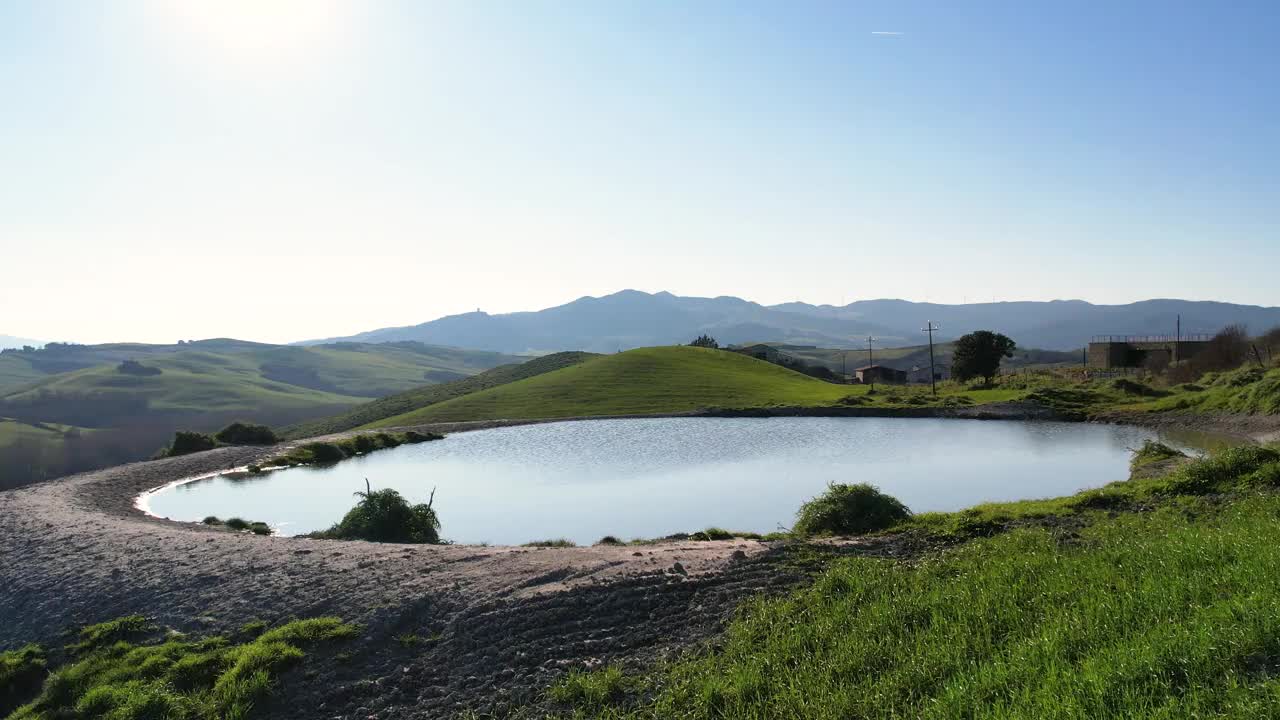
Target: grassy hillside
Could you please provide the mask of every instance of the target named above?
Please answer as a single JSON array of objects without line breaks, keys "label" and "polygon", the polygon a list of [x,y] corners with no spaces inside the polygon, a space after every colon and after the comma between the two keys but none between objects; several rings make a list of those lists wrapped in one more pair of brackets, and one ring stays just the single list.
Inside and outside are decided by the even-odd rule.
[{"label": "grassy hillside", "polygon": [[486,390],[372,423],[369,427],[385,427],[426,422],[504,418],[541,418],[586,415],[637,414],[686,411],[709,407],[755,407],[775,405],[827,405],[853,392],[850,387],[823,382],[760,360],[724,351],[678,346],[639,349],[589,360],[580,364],[521,381]]},{"label": "grassy hillside", "polygon": [[0,395],[8,389],[14,389],[35,383],[49,376],[32,365],[30,361],[21,354],[20,353],[0,353]]},{"label": "grassy hillside", "polygon": [[112,344],[86,346],[53,344],[35,352],[10,351],[0,354],[0,396],[61,374],[103,366],[114,366],[127,359],[144,362],[188,356],[233,358],[234,366],[253,365],[263,378],[285,384],[342,395],[366,398],[379,397],[431,383],[446,382],[524,358],[497,353],[411,343],[380,344],[342,343],[307,347],[281,346],[222,339],[198,341],[179,345]]},{"label": "grassy hillside", "polygon": [[[1196,462],[1165,464],[1159,472],[1059,500],[1001,504],[999,517],[988,507],[908,521],[908,527],[950,525],[961,544],[946,551],[926,551],[921,562],[856,556],[833,560],[814,585],[787,595],[748,602],[710,652],[692,654],[643,677],[627,677],[617,668],[570,674],[550,695],[574,706],[578,718],[785,718],[835,720],[846,718],[1274,718],[1280,703],[1280,678],[1270,669],[1280,651],[1280,580],[1274,570],[1280,562],[1280,450],[1249,446]],[[815,558],[812,549],[796,548],[797,560]]]},{"label": "grassy hillside", "polygon": [[536,358],[520,364],[506,365],[491,369],[470,377],[445,383],[423,387],[371,401],[340,415],[297,424],[284,429],[287,437],[308,437],[345,431],[418,410],[465,395],[532,377],[580,363],[597,356],[591,353],[579,352],[563,352]]},{"label": "grassy hillside", "polygon": [[[277,426],[340,413],[375,397],[465,377],[518,359],[507,355],[409,343],[374,345],[347,343],[303,348],[257,344],[231,340],[212,340],[174,345],[117,344],[92,346],[53,345],[42,351],[0,353],[0,377],[11,386],[0,392],[0,416],[18,421],[0,425],[0,487],[146,458],[167,442],[175,429],[212,431],[234,420],[248,420]],[[51,428],[59,424],[94,430],[89,432],[57,432]]]}]

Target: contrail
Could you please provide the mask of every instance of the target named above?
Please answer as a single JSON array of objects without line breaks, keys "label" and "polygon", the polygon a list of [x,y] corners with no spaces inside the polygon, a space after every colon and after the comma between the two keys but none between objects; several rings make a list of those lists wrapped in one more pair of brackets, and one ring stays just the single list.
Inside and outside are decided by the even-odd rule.
[{"label": "contrail", "polygon": [[878,36],[901,36],[905,33],[897,31],[872,31],[871,34]]}]

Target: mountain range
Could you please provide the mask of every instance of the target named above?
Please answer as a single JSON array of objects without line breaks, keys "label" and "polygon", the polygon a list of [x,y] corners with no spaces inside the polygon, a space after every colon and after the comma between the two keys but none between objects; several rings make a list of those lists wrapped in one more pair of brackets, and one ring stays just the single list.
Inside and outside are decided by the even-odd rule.
[{"label": "mountain range", "polygon": [[941,327],[934,339],[948,340],[981,328],[1009,334],[1020,346],[1057,350],[1081,349],[1094,334],[1174,334],[1180,316],[1182,333],[1212,333],[1230,324],[1244,324],[1257,333],[1280,324],[1280,308],[1172,299],[1154,299],[1120,305],[1098,305],[1080,300],[1026,301],[950,305],[891,299],[864,300],[840,306],[794,302],[768,306],[735,297],[704,298],[626,290],[601,297],[586,297],[539,311],[492,314],[477,312],[448,316],[413,326],[376,329],[347,337],[305,341],[301,345],[348,341],[372,343],[409,341],[512,353],[540,353],[567,350],[610,352],[637,347],[686,343],[706,332],[723,344],[776,343],[830,347],[865,347],[868,334],[882,347],[919,345],[923,338],[922,329],[929,320]]}]

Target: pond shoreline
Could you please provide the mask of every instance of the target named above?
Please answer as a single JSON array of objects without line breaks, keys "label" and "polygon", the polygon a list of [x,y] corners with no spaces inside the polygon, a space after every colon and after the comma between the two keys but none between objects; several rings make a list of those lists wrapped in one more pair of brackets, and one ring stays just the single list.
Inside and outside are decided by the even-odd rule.
[{"label": "pond shoreline", "polygon": [[[649,546],[546,548],[400,545],[254,536],[150,517],[134,506],[140,493],[174,481],[243,467],[279,454],[297,442],[265,447],[231,447],[91,472],[0,493],[0,617],[0,649],[35,641],[59,648],[66,630],[135,612],[158,624],[194,634],[231,632],[249,620],[336,615],[365,626],[357,662],[326,664],[316,679],[289,677],[271,714],[282,718],[327,716],[374,704],[427,717],[456,711],[458,705],[490,708],[500,687],[511,702],[536,700],[538,691],[565,671],[612,659],[643,664],[714,635],[742,598],[790,588],[805,579],[787,560],[785,544],[743,540],[672,542]],[[915,417],[1028,420],[1080,420],[1025,403],[963,408],[774,408],[766,410],[716,410],[645,417]],[[909,558],[920,552],[906,536],[844,540],[842,552]],[[1280,421],[1179,417],[1164,426],[1257,432],[1280,429]],[[551,419],[432,424],[410,428],[444,433],[600,418]],[[434,646],[408,653],[394,639],[407,633],[441,638]],[[363,697],[356,689],[371,679],[393,690]]]}]

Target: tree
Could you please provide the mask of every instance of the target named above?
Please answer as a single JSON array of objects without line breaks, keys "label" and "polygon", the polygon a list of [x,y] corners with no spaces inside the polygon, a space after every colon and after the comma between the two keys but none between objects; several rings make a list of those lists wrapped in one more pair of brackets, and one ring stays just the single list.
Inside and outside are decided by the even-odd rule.
[{"label": "tree", "polygon": [[1005,335],[984,330],[964,335],[956,342],[952,362],[953,377],[961,382],[981,377],[989,387],[998,372],[1002,359],[1012,357],[1017,344]]},{"label": "tree", "polygon": [[702,334],[688,345],[695,347],[702,347],[716,349],[720,348],[718,342],[712,337],[706,334]]}]

